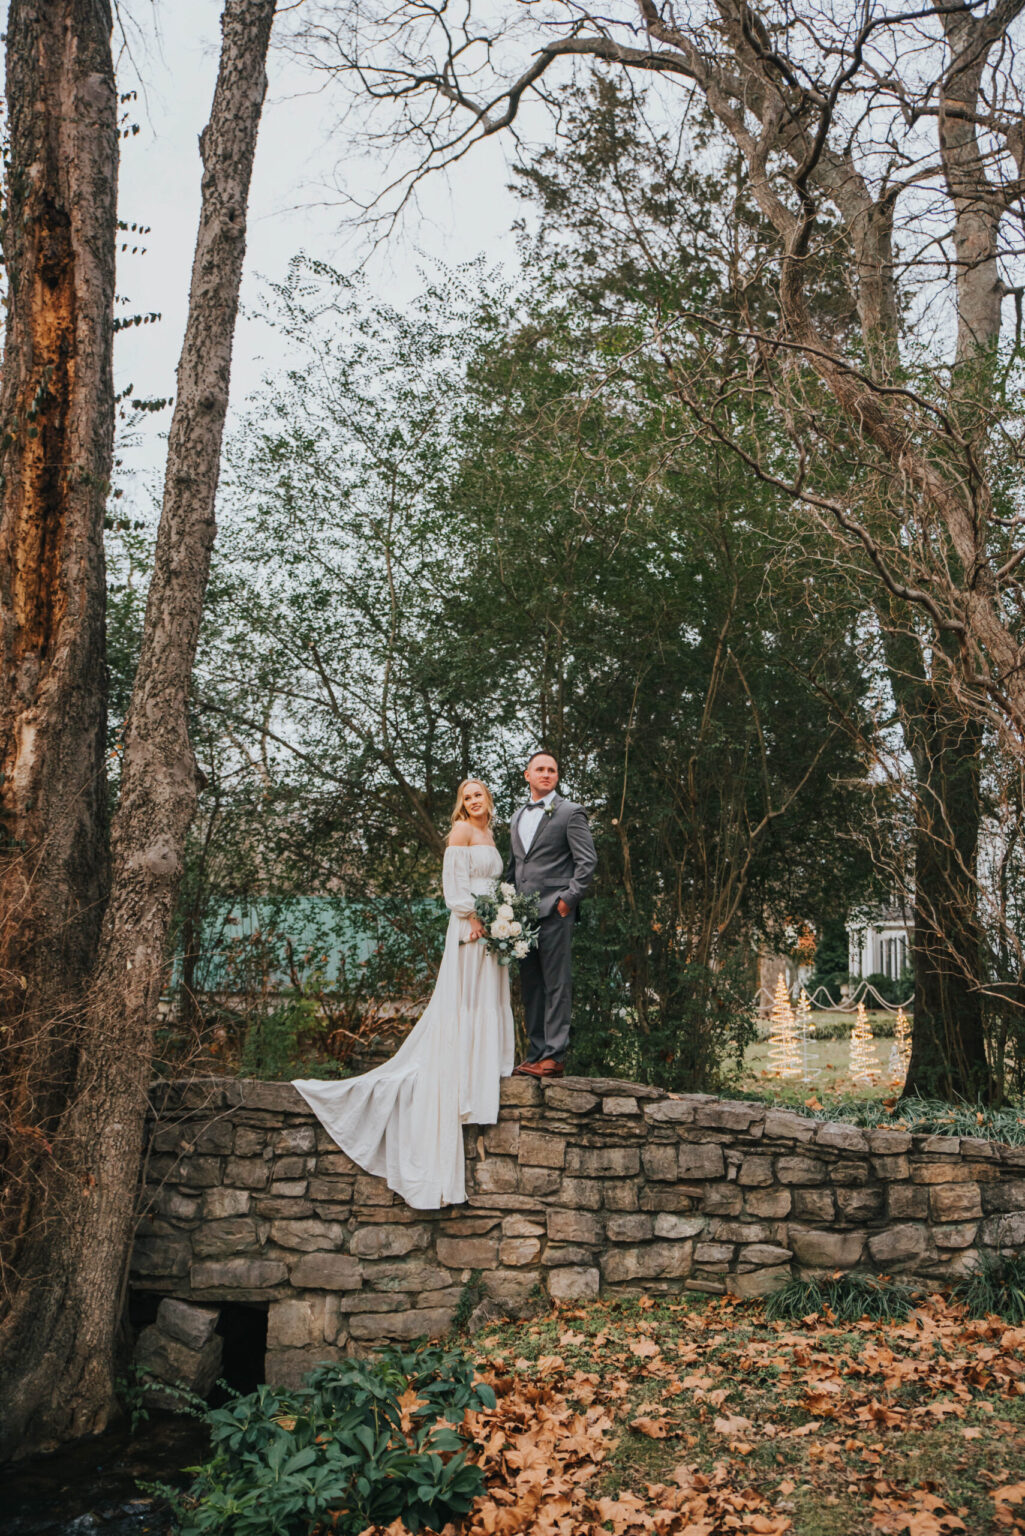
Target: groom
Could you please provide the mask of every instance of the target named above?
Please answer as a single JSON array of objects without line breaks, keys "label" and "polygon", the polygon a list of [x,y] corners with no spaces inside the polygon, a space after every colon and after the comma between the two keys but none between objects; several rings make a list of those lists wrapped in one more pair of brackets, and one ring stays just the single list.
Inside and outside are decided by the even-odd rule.
[{"label": "groom", "polygon": [[530,757],[524,775],[530,790],[530,801],[514,814],[510,827],[511,857],[504,877],[521,891],[539,893],[540,933],[538,945],[520,964],[520,980],[529,1045],[527,1060],[515,1068],[515,1074],[544,1079],[561,1076],[569,1043],[572,989],[571,939],[579,904],[591,887],[597,859],[584,808],[556,794],[560,766],[553,754],[540,750]]}]

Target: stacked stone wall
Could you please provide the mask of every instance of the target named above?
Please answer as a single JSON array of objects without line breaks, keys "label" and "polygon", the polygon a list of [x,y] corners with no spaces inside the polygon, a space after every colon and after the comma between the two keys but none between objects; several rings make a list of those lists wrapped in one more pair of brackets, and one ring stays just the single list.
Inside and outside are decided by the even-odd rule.
[{"label": "stacked stone wall", "polygon": [[470,1281],[515,1314],[541,1289],[559,1302],[586,1299],[604,1292],[702,1292],[762,1296],[791,1278],[855,1270],[904,1275],[939,1285],[965,1273],[985,1254],[1025,1248],[1025,1151],[978,1138],[911,1135],[895,1128],[864,1130],[759,1105],[696,1095],[673,1097],[649,1087],[609,1080],[567,1079],[543,1086],[522,1078],[503,1082],[499,1123],[466,1131],[468,1202],[442,1211],[415,1211],[340,1152],[290,1084],[205,1078],[156,1087],[140,1223],[132,1263],[132,1286],[210,1308],[225,1300],[269,1305],[267,1380],[294,1381],[315,1362],[382,1342],[445,1333]]}]

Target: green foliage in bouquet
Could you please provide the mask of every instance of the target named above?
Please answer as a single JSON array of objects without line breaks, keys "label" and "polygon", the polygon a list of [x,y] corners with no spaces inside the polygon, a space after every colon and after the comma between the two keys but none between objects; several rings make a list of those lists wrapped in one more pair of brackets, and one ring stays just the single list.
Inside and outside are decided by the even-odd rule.
[{"label": "green foliage in bouquet", "polygon": [[158,1490],[171,1500],[179,1536],[305,1536],[315,1532],[348,1536],[401,1519],[409,1530],[436,1529],[464,1515],[483,1487],[481,1470],[467,1461],[467,1448],[454,1428],[465,1411],[495,1407],[495,1395],[486,1384],[474,1381],[474,1366],[461,1352],[431,1347],[408,1353],[392,1349],[367,1360],[346,1360],[318,1367],[297,1390],[264,1387],[204,1415],[211,1434],[212,1454],[184,1496],[164,1487]]},{"label": "green foliage in bouquet", "polygon": [[491,892],[476,896],[475,912],[485,929],[485,938],[479,941],[504,966],[509,966],[513,960],[523,960],[537,944],[539,933],[539,898],[537,893],[520,892],[510,883],[496,882]]}]

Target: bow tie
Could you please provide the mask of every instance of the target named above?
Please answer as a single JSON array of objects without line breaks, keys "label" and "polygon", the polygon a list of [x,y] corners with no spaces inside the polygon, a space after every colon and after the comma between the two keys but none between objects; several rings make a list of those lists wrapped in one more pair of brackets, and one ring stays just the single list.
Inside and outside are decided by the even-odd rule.
[{"label": "bow tie", "polygon": [[545,801],[543,800],[529,802],[525,808],[526,811],[531,811],[545,808]]}]

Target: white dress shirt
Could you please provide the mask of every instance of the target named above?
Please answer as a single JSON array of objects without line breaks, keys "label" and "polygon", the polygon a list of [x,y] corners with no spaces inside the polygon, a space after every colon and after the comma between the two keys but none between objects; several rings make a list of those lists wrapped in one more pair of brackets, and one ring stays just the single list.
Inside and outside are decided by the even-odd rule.
[{"label": "white dress shirt", "polygon": [[553,789],[540,802],[532,801],[534,805],[541,804],[542,810],[525,808],[520,815],[518,823],[518,833],[525,853],[529,851],[539,826],[546,813],[546,809],[550,806],[556,795],[557,791]]}]

